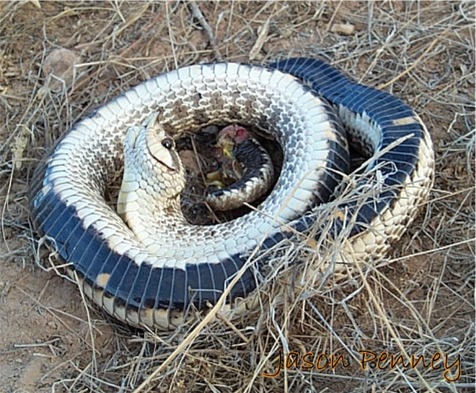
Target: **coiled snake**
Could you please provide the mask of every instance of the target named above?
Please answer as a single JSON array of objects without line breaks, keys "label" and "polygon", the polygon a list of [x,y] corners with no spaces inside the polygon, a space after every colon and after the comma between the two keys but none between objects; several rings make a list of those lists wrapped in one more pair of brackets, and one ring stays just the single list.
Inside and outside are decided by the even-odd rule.
[{"label": "coiled snake", "polygon": [[[428,131],[415,113],[406,105],[391,95],[353,82],[328,64],[316,59],[295,58],[276,62],[266,67],[231,63],[193,65],[163,74],[136,86],[72,127],[38,166],[30,187],[31,220],[37,231],[69,266],[67,272],[78,277],[86,295],[113,316],[133,326],[171,329],[182,322],[188,307],[204,309],[216,303],[233,276],[239,271],[255,248],[266,250],[297,232],[306,232],[314,223],[312,212],[314,205],[329,201],[337,184],[348,169],[347,137],[373,157],[364,171],[376,173],[366,181],[358,180],[354,187],[370,190],[359,199],[350,200],[339,205],[340,214],[329,236],[337,236],[346,228],[348,237],[336,263],[354,263],[384,256],[391,242],[400,237],[429,193],[433,177],[433,150]],[[284,153],[281,172],[271,193],[257,209],[246,215],[225,223],[203,227],[190,225],[183,218],[178,208],[179,194],[183,186],[182,169],[168,134],[175,135],[185,131],[196,131],[208,124],[236,122],[256,127],[276,138]],[[127,137],[134,148],[142,146],[147,152],[130,154],[143,157],[144,171],[152,172],[152,165],[159,165],[163,178],[156,183],[126,167],[122,188],[135,190],[133,197],[123,196],[123,214],[150,213],[152,217],[137,219],[131,229],[105,201],[104,194],[108,182],[123,166],[126,131],[143,123],[155,111],[158,124],[152,134],[136,131]],[[248,268],[229,292],[227,303],[232,310],[259,285],[253,269]]]}]

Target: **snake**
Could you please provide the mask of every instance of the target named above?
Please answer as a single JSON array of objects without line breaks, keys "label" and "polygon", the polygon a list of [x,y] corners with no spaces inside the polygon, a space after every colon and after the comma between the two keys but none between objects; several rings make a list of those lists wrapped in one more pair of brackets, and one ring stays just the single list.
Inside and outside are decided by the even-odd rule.
[{"label": "snake", "polygon": [[[400,99],[388,93],[356,82],[325,61],[314,58],[287,58],[264,65],[224,62],[190,65],[166,72],[141,83],[101,107],[75,124],[63,134],[38,164],[29,186],[30,220],[38,235],[65,264],[68,275],[76,281],[87,298],[118,320],[134,327],[167,330],[175,329],[186,321],[189,314],[204,313],[220,301],[224,311],[242,313],[251,307],[248,301],[261,286],[260,272],[267,267],[266,254],[284,241],[293,240],[317,227],[317,232],[344,241],[334,257],[334,269],[384,258],[392,245],[407,229],[428,197],[434,178],[434,153],[429,132],[418,115]],[[263,202],[246,214],[228,221],[206,226],[188,224],[180,210],[180,200],[185,181],[183,167],[173,139],[186,132],[199,132],[206,124],[236,124],[255,128],[278,141],[283,153],[282,166],[272,189]],[[356,196],[339,202],[335,192],[349,176],[349,144],[358,148],[369,157],[350,185]],[[123,170],[123,176],[117,211],[104,199],[108,185]],[[317,212],[334,205],[335,215],[329,227],[317,221]]]}]

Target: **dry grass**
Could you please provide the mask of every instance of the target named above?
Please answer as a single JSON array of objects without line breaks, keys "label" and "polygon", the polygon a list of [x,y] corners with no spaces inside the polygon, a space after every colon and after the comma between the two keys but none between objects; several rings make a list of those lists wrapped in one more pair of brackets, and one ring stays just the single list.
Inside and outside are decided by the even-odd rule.
[{"label": "dry grass", "polygon": [[[313,392],[352,391],[419,392],[474,391],[475,377],[474,358],[474,157],[474,5],[470,2],[396,2],[198,2],[193,6],[178,2],[53,2],[23,1],[0,4],[0,113],[4,122],[0,132],[1,179],[0,316],[0,391],[153,392],[209,391],[214,392]],[[260,294],[261,306],[239,321],[218,320],[182,328],[172,333],[140,333],[118,325],[94,309],[86,308],[76,287],[34,267],[34,244],[27,218],[26,186],[40,157],[71,124],[121,92],[155,74],[187,64],[222,59],[261,62],[288,55],[321,56],[360,81],[398,95],[417,110],[431,131],[436,150],[436,181],[429,202],[387,259],[337,278],[330,274],[325,280],[301,282],[295,278],[302,266],[291,264]],[[49,90],[41,70],[53,48],[72,49],[82,57],[72,86],[50,80]],[[428,366],[361,369],[361,351],[402,355],[406,360],[423,355]],[[321,360],[317,368],[291,367],[273,379],[261,375],[274,372],[281,352],[311,353],[309,360]],[[301,245],[301,249],[284,248],[285,260],[305,251],[319,262],[324,256]],[[445,375],[444,362],[428,365],[435,354],[447,355],[451,373]],[[333,367],[324,360],[341,355],[345,362]]]}]

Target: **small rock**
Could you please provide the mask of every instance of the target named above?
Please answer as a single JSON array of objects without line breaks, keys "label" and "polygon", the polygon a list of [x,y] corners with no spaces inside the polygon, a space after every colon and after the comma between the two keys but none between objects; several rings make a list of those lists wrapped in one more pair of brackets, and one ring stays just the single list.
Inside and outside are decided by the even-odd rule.
[{"label": "small rock", "polygon": [[67,90],[72,85],[76,77],[76,70],[75,66],[81,62],[81,58],[78,54],[68,49],[63,48],[59,49],[55,49],[45,58],[42,71],[45,78],[45,84],[52,92],[59,92],[65,87]]},{"label": "small rock", "polygon": [[333,32],[345,35],[349,35],[353,34],[355,30],[355,26],[350,24],[333,24],[331,27],[331,32]]}]

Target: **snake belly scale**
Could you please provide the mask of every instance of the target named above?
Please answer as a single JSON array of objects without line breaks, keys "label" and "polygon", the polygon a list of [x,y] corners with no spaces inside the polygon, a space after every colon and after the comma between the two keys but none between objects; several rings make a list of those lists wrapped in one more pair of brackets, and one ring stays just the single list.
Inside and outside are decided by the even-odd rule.
[{"label": "snake belly scale", "polygon": [[[365,171],[378,167],[380,183],[355,185],[376,189],[374,193],[359,201],[348,201],[339,208],[346,214],[334,231],[350,227],[349,236],[339,258],[347,264],[384,256],[391,242],[401,236],[428,195],[433,179],[433,151],[428,131],[415,113],[405,104],[391,95],[353,82],[331,66],[319,60],[298,58],[279,61],[266,67],[243,64],[223,63],[195,65],[178,69],[145,81],[99,109],[66,132],[39,165],[32,179],[29,196],[32,222],[36,230],[68,265],[67,271],[71,276],[78,277],[85,294],[114,317],[133,326],[172,330],[181,323],[189,306],[204,309],[217,302],[231,278],[239,271],[256,248],[267,249],[297,231],[305,231],[314,224],[308,212],[315,205],[329,201],[343,174],[348,172],[347,130],[350,140],[360,145],[375,157]],[[282,169],[274,188],[266,199],[255,211],[229,222],[197,229],[191,226],[174,230],[174,223],[165,217],[158,217],[163,234],[157,238],[159,243],[147,248],[105,201],[104,195],[108,182],[123,166],[125,134],[129,128],[143,122],[151,112],[158,112],[157,120],[166,132],[175,135],[185,131],[197,131],[208,124],[227,124],[236,122],[256,127],[273,136],[281,144],[284,155]],[[229,305],[250,295],[259,283],[250,267],[230,291],[227,301]]]}]

